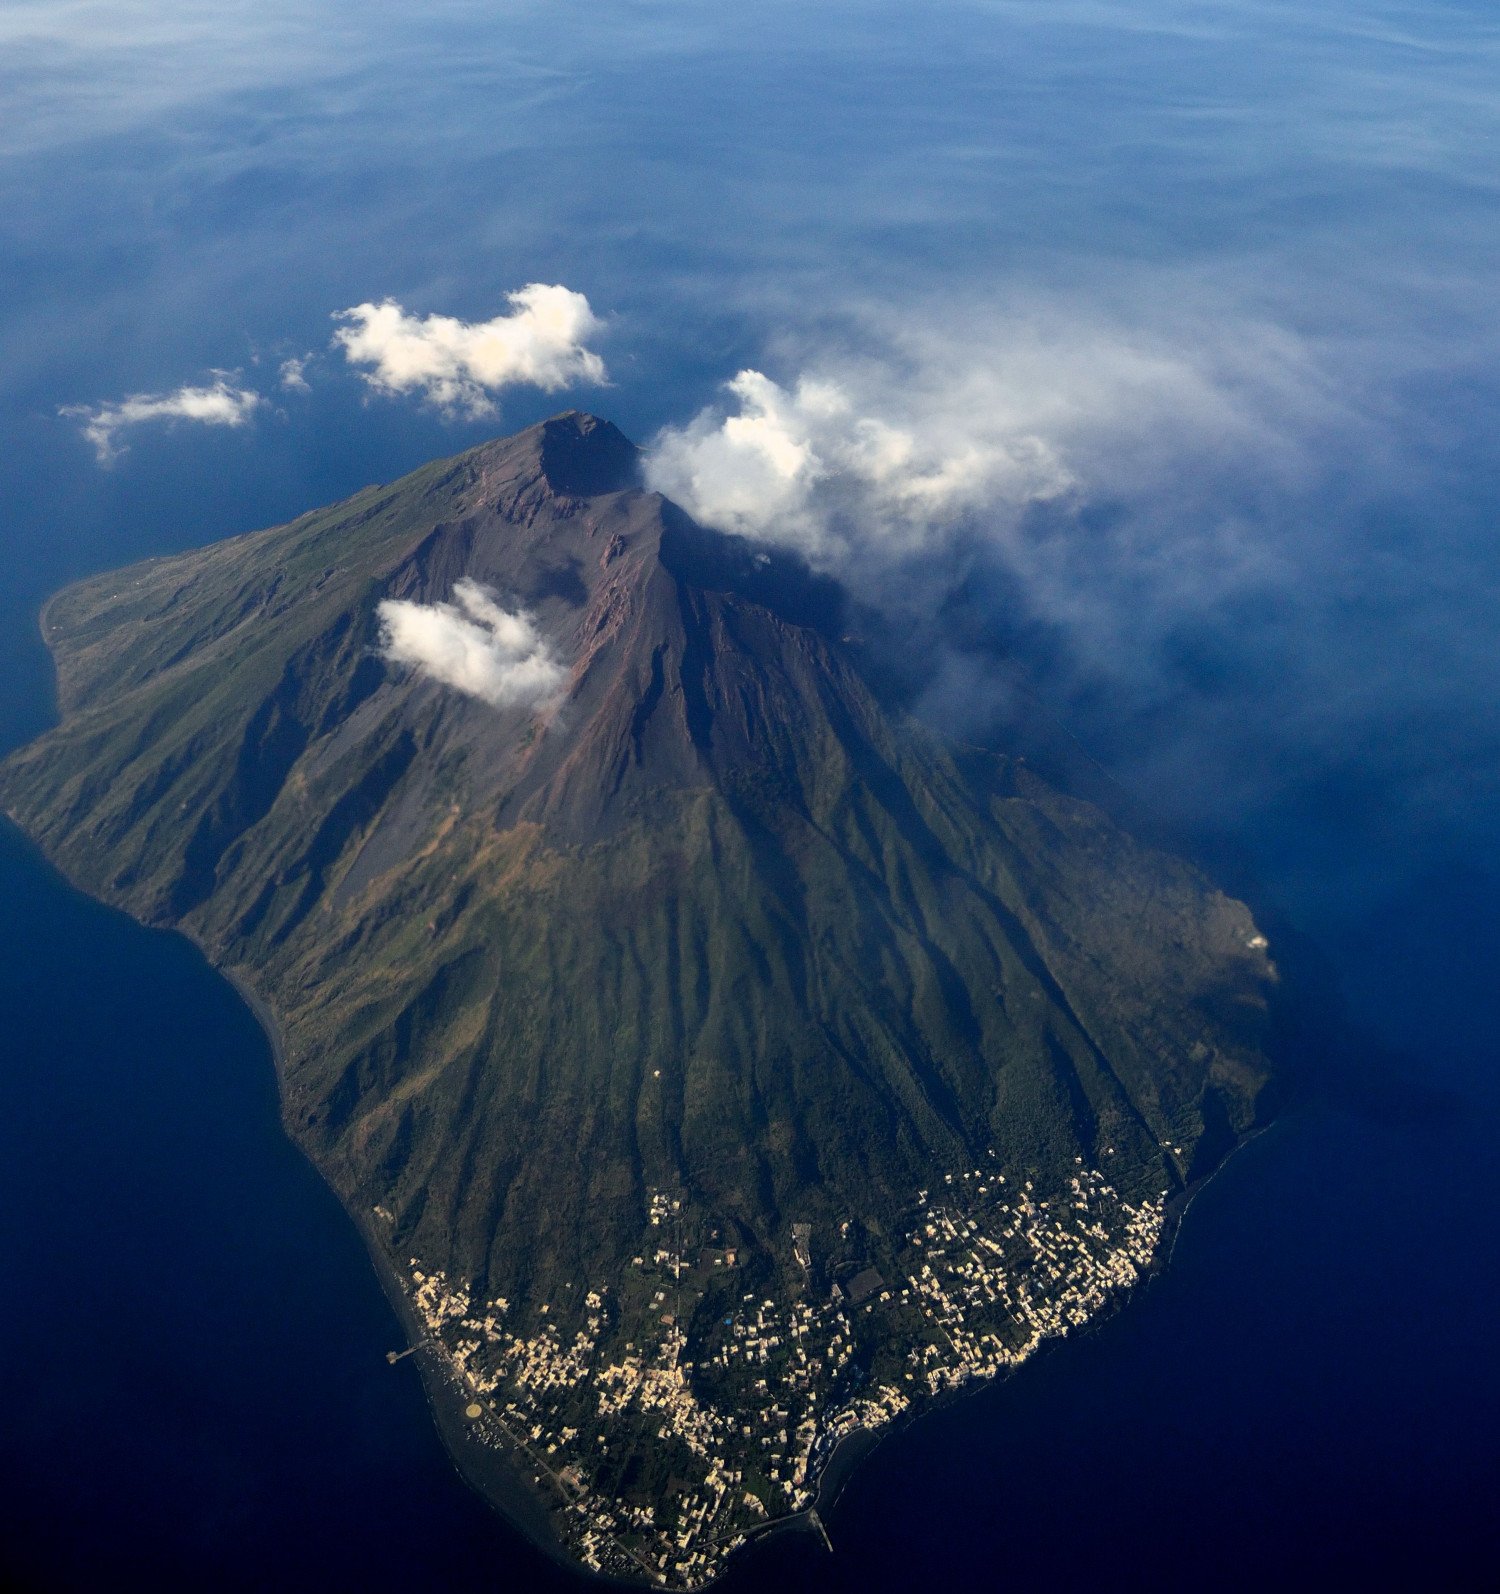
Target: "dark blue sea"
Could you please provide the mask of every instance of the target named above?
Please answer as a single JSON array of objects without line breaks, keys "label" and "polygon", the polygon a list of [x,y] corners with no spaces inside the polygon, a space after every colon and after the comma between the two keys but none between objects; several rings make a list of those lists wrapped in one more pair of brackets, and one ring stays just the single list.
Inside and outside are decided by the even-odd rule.
[{"label": "dark blue sea", "polygon": [[[825,1514],[834,1554],[806,1534],[748,1553],[725,1589],[1488,1587],[1496,1564],[1500,1443],[1496,1215],[1500,1208],[1500,544],[1500,33],[1487,6],[1431,0],[1086,0],[706,6],[681,1],[399,4],[31,2],[0,12],[0,739],[10,749],[50,723],[51,673],[35,624],[43,597],[77,575],[275,522],[574,403],[611,416],[639,441],[740,403],[721,386],[745,366],[767,373],[830,472],[787,515],[844,539],[843,570],[874,603],[961,579],[964,602],[930,605],[945,671],[927,706],[953,723],[993,689],[993,656],[1016,650],[1082,744],[1301,950],[1341,1039],[1290,1110],[1194,1200],[1167,1271],[1111,1320],[879,1446]],[[0,821],[0,1576],[24,1591],[579,1589],[473,1497],[444,1456],[396,1323],[351,1223],[279,1127],[269,1046],[246,1007],[191,947],[79,896]],[[488,389],[489,415],[425,389],[378,392],[330,344],[335,312],[391,297],[411,315],[485,321],[530,281],[587,294],[607,380]],[[797,395],[799,378],[835,382],[852,415],[907,426],[923,447],[1048,463],[1043,484],[996,465],[963,521],[893,554],[880,492],[830,504],[841,446]],[[261,397],[238,425],[117,414],[107,463],[81,431],[124,401],[223,384]]]}]

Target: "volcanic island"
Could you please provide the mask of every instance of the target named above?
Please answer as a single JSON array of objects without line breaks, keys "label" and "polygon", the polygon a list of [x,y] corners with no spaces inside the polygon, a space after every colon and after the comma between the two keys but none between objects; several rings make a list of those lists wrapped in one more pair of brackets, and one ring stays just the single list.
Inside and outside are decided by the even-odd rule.
[{"label": "volcanic island", "polygon": [[[59,724],[0,765],[0,804],[74,883],[150,925],[184,932],[252,999],[276,1042],[284,1123],[357,1221],[405,1323],[445,1440],[465,1475],[541,1545],[597,1573],[682,1590],[710,1583],[739,1545],[782,1524],[811,1521],[835,1449],[1006,1372],[1111,1307],[1159,1262],[1183,1198],[1266,1120],[1276,1095],[1277,973],[1251,912],[1034,753],[948,739],[879,689],[851,633],[848,595],[792,558],[708,529],[641,483],[638,450],[610,423],[574,411],[279,526],[77,582],[47,603],[41,627],[56,664]],[[421,668],[420,637],[448,645],[447,662]]]}]

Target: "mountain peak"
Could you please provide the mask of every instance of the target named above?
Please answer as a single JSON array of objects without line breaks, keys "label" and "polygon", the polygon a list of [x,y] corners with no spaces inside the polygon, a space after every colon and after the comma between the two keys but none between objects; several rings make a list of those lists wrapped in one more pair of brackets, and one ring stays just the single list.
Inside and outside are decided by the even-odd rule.
[{"label": "mountain peak", "polygon": [[575,410],[557,414],[516,434],[481,445],[474,454],[487,465],[507,467],[521,475],[542,480],[554,494],[572,497],[591,497],[640,486],[640,451],[613,423],[588,413]]},{"label": "mountain peak", "polygon": [[540,426],[542,471],[554,491],[572,496],[593,496],[640,485],[639,449],[611,422],[581,411],[569,411],[544,421]]}]

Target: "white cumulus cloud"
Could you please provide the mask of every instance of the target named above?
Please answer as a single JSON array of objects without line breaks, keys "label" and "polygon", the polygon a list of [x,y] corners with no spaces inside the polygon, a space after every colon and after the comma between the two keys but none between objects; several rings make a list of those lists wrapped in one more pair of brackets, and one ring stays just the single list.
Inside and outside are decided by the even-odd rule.
[{"label": "white cumulus cloud", "polygon": [[342,323],[333,339],[351,364],[368,368],[361,373],[372,387],[385,394],[419,393],[442,408],[478,417],[493,412],[492,394],[510,385],[530,384],[551,392],[579,383],[603,383],[607,376],[602,359],[585,345],[603,327],[584,295],[562,286],[532,283],[506,296],[512,309],[487,321],[470,323],[442,314],[418,318],[393,300],[360,304],[335,314]]},{"label": "white cumulus cloud", "polygon": [[124,450],[117,442],[117,436],[123,429],[151,422],[186,420],[208,425],[238,427],[247,423],[254,411],[266,401],[258,393],[232,385],[227,373],[213,373],[216,379],[209,386],[185,386],[165,394],[133,394],[118,402],[91,406],[67,406],[60,413],[83,420],[83,434],[94,447],[100,464],[108,464]]},{"label": "white cumulus cloud", "polygon": [[528,613],[503,609],[491,592],[467,577],[454,585],[453,602],[422,603],[390,599],[378,605],[382,651],[388,660],[413,667],[429,677],[499,707],[518,705],[541,709],[560,695],[566,674]]},{"label": "white cumulus cloud", "polygon": [[649,482],[706,522],[750,537],[793,544],[821,563],[839,563],[852,535],[898,544],[922,542],[934,526],[989,504],[1050,499],[1067,491],[1073,480],[1051,442],[1012,417],[988,413],[959,417],[943,412],[959,406],[903,404],[894,393],[862,392],[857,381],[822,374],[802,375],[788,388],[749,368],[725,384],[735,411],[705,410],[684,427],[663,431],[648,459]]}]

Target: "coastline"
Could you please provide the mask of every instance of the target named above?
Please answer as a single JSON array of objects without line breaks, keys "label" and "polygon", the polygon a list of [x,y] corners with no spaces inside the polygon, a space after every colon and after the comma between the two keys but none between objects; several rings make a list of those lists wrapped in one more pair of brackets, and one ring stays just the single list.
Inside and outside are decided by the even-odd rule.
[{"label": "coastline", "polygon": [[972,1397],[998,1391],[1023,1375],[1043,1355],[1055,1355],[1070,1343],[1103,1330],[1168,1270],[1191,1205],[1247,1147],[1280,1125],[1289,1109],[1283,1109],[1238,1142],[1212,1170],[1181,1190],[1169,1204],[1165,1217],[1164,1242],[1155,1261],[1144,1271],[1138,1282],[1106,1303],[1102,1309],[1073,1332],[1042,1342],[1025,1362],[998,1377],[942,1391],[916,1411],[907,1413],[876,1429],[858,1429],[838,1440],[824,1462],[813,1504],[795,1516],[768,1525],[753,1537],[756,1543],[789,1529],[816,1527],[825,1533],[820,1514],[834,1510],[844,1489],[862,1463],[879,1448],[937,1412]]}]

